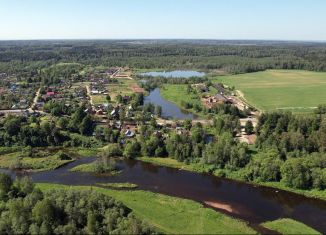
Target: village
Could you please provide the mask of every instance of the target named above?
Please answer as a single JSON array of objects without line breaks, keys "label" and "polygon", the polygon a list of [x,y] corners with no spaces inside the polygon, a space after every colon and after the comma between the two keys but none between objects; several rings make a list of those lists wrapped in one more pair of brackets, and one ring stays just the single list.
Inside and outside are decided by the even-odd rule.
[{"label": "village", "polygon": [[[10,115],[31,116],[45,116],[49,115],[51,104],[56,103],[62,104],[68,109],[73,108],[83,103],[88,107],[85,111],[92,115],[98,127],[104,127],[108,126],[123,132],[126,138],[133,138],[138,132],[138,117],[142,115],[131,102],[132,96],[139,94],[144,95],[145,90],[138,85],[137,81],[133,79],[131,70],[127,68],[114,67],[114,68],[103,69],[93,72],[81,80],[73,77],[69,80],[60,80],[59,84],[45,85],[40,87],[34,86],[25,86],[17,82],[14,76],[9,76],[4,73],[0,74],[1,80],[0,99],[7,102],[1,102],[0,116]],[[208,92],[210,88],[204,84],[194,84],[193,87],[204,94],[201,99],[203,106],[209,109],[221,104],[228,104],[233,105],[242,111],[248,108],[247,104],[232,92],[224,87],[223,84],[213,84],[212,86],[216,93]],[[245,133],[245,126],[248,121],[252,122],[254,128],[257,124],[257,113],[251,112],[248,117],[240,119],[241,125],[241,132],[235,137],[241,142],[253,144],[256,138],[255,134],[249,134]],[[156,117],[157,124],[169,129],[174,129],[179,133],[184,134],[185,131],[179,121],[168,120]],[[212,123],[212,120],[193,119],[192,124],[200,123],[204,125]]]},{"label": "village", "polygon": [[0,110],[4,110],[27,109],[32,103],[34,96],[32,95],[36,92],[37,88],[38,87],[32,86],[24,82],[19,81],[14,75],[9,75],[5,73],[0,73]]}]

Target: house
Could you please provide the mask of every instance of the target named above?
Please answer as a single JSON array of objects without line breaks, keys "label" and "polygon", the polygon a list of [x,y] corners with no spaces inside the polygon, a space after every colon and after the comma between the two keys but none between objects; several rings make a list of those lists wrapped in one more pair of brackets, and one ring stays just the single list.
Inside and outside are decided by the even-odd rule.
[{"label": "house", "polygon": [[129,138],[131,138],[135,136],[135,133],[129,129],[128,128],[125,132],[125,136]]},{"label": "house", "polygon": [[111,111],[110,116],[113,117],[117,117],[118,115],[118,110],[119,109],[115,108]]},{"label": "house", "polygon": [[229,103],[229,101],[224,95],[220,94],[216,94],[215,96],[207,96],[202,99],[203,103],[206,107],[211,108],[219,104]]},{"label": "house", "polygon": [[56,94],[56,92],[52,91],[48,91],[46,94],[47,97],[54,97]]},{"label": "house", "polygon": [[93,95],[100,94],[100,91],[96,90],[91,90],[91,94]]}]

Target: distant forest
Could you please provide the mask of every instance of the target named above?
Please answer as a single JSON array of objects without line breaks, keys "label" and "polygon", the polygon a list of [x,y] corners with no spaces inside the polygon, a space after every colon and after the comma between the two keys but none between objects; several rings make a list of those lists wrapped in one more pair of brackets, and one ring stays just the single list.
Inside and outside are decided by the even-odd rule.
[{"label": "distant forest", "polygon": [[225,41],[203,40],[145,40],[131,41],[100,40],[96,41],[4,41],[0,42],[0,72],[5,72],[10,74],[25,75],[24,77],[36,75],[40,69],[61,62],[73,62],[95,66],[99,65],[110,66],[128,66],[134,68],[142,68],[183,69],[219,70],[229,73],[243,73],[261,71],[268,69],[298,69],[314,71],[326,71],[326,43],[290,42],[256,41]]}]

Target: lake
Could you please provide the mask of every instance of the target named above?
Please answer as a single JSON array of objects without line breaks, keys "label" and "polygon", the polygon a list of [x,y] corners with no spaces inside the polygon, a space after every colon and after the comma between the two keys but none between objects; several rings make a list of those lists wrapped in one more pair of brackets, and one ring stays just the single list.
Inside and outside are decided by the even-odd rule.
[{"label": "lake", "polygon": [[121,174],[114,176],[107,176],[88,173],[76,172],[68,171],[75,166],[94,161],[95,157],[83,158],[55,170],[43,172],[29,173],[17,172],[8,170],[0,169],[0,172],[10,173],[13,177],[27,175],[35,182],[54,183],[70,185],[94,185],[97,183],[112,183],[117,182],[121,183],[126,182],[137,184],[140,190],[145,190],[188,199],[194,200],[214,209],[243,220],[248,221],[251,226],[261,232],[263,231],[259,224],[266,221],[275,220],[279,218],[291,218],[302,222],[312,227],[325,234],[326,232],[326,202],[318,199],[309,198],[296,194],[272,188],[253,185],[231,180],[220,178],[212,175],[195,173],[166,167],[156,166],[155,165],[134,160],[118,160],[118,167],[122,170]]},{"label": "lake", "polygon": [[203,72],[194,71],[190,70],[176,70],[174,71],[165,71],[157,72],[155,71],[143,73],[139,74],[142,76],[163,77],[170,78],[186,78],[197,77],[201,77],[205,76],[205,73]]},{"label": "lake", "polygon": [[161,96],[159,88],[155,88],[157,89],[152,90],[149,95],[145,97],[144,101],[145,105],[147,103],[151,103],[155,105],[158,105],[162,107],[162,117],[168,119],[176,119],[180,120],[189,119],[196,119],[196,115],[181,109],[175,104],[166,100]]}]

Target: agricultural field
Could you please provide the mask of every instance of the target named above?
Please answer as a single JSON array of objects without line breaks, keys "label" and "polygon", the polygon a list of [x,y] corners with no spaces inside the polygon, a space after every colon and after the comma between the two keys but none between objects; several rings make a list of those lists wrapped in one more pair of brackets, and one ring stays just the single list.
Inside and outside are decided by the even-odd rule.
[{"label": "agricultural field", "polygon": [[268,71],[245,74],[238,75],[222,76],[214,79],[214,81],[223,83],[229,86],[233,86],[243,94],[245,99],[251,104],[262,111],[279,110],[287,110],[299,113],[306,112],[311,112],[317,105],[326,103],[326,73],[318,72],[301,71],[293,70],[268,70]]}]

